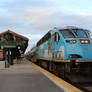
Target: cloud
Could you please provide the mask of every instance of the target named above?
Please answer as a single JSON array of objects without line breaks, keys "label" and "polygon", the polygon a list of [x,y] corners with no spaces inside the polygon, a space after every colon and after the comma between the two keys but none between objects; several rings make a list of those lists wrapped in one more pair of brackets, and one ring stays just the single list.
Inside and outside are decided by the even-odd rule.
[{"label": "cloud", "polygon": [[[82,4],[81,0],[80,2],[72,0],[70,1],[72,2],[65,0],[33,0],[25,0],[27,1],[21,0],[1,0],[0,3],[0,32],[4,31],[8,29],[9,29],[22,35],[26,36],[30,39],[29,44],[29,48],[30,48],[44,35],[50,30],[54,27],[69,26],[76,26],[88,29],[92,29],[91,23],[92,25],[92,15],[91,11],[88,11],[92,8],[90,4],[89,3],[90,7],[88,8],[87,9],[88,2],[87,5],[83,4]],[[84,7],[85,6],[87,7]]]},{"label": "cloud", "polygon": [[36,46],[36,43],[40,40],[43,35],[39,34],[34,35],[36,34],[33,35],[29,34],[25,34],[27,35],[23,35],[29,38],[28,47],[26,51],[29,51],[32,47]]}]

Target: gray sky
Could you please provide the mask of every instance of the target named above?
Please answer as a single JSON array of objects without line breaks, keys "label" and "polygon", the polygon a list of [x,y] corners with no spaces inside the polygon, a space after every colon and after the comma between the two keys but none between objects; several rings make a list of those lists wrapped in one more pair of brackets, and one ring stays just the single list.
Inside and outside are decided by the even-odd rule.
[{"label": "gray sky", "polygon": [[15,32],[25,36],[29,38],[30,39],[29,44],[27,51],[32,48],[41,37],[51,29],[54,27],[69,26],[75,26],[85,28],[91,30],[92,28],[92,0],[0,0],[0,32],[1,32],[5,31],[9,29]]}]

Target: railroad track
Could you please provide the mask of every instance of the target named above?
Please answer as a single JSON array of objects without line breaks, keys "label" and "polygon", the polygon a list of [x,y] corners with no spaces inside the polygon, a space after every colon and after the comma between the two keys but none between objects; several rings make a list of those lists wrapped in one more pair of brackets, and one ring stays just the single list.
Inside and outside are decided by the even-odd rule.
[{"label": "railroad track", "polygon": [[[80,83],[76,82],[72,82],[71,80],[67,80],[67,77],[66,79],[62,78],[61,77],[56,75],[58,77],[64,80],[69,83],[78,88],[84,92],[92,92],[92,80],[91,82],[87,82],[87,79],[86,82],[82,82],[82,80],[80,79],[77,81],[80,81]],[[49,72],[53,74],[55,74],[51,72],[47,69],[42,66],[39,67],[41,67],[48,71]],[[71,79],[73,79],[72,75],[71,77],[70,75]],[[77,80],[77,78],[75,79]]]},{"label": "railroad track", "polygon": [[64,80],[73,85],[81,90],[83,90],[83,92],[92,92],[92,76],[88,77],[90,76],[78,75],[73,75],[75,76],[71,75],[73,76],[67,76],[67,79],[64,79]]},{"label": "railroad track", "polygon": [[80,89],[81,90],[83,90],[83,92],[92,92],[92,83],[75,83],[71,84],[73,85]]}]

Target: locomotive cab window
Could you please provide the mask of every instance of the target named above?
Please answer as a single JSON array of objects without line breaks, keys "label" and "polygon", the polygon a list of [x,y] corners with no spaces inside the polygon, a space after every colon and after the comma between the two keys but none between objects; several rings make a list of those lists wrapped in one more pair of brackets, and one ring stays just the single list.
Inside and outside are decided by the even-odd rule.
[{"label": "locomotive cab window", "polygon": [[70,30],[66,29],[62,30],[60,30],[60,31],[64,38],[75,38],[75,36]]},{"label": "locomotive cab window", "polygon": [[81,29],[73,29],[72,32],[75,33],[76,37],[79,38],[88,38],[88,36],[85,30]]},{"label": "locomotive cab window", "polygon": [[57,43],[60,39],[60,37],[58,33],[56,31],[55,36],[55,40]]}]

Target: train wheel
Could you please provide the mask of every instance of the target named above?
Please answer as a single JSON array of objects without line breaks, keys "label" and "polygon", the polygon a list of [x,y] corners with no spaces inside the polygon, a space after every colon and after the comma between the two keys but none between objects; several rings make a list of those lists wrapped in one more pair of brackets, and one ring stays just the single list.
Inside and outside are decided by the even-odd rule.
[{"label": "train wheel", "polygon": [[65,64],[62,64],[61,67],[60,77],[65,78]]},{"label": "train wheel", "polygon": [[59,63],[54,63],[53,67],[53,71],[55,74],[56,75],[60,77],[65,78],[65,64]]},{"label": "train wheel", "polygon": [[38,65],[41,66],[41,60],[37,60]]},{"label": "train wheel", "polygon": [[54,63],[53,73],[58,76],[59,72],[58,74],[57,66],[58,67],[56,63]]},{"label": "train wheel", "polygon": [[49,68],[48,66],[49,70],[50,71],[52,72],[53,70],[53,62],[51,61],[49,61]]}]

